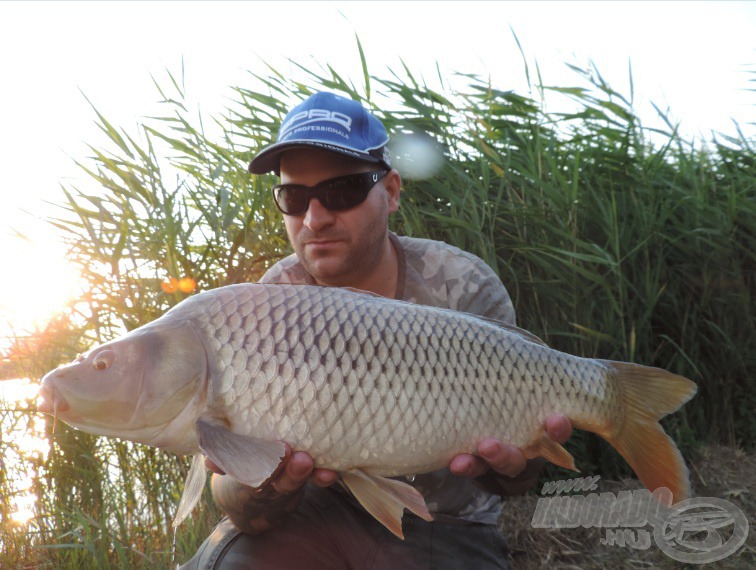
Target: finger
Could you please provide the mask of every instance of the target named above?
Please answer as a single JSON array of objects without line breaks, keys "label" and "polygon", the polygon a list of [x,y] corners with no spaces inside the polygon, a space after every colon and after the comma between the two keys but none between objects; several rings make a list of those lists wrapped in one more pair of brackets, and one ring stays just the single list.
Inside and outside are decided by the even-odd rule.
[{"label": "finger", "polygon": [[318,487],[327,487],[335,483],[339,479],[339,474],[335,471],[327,469],[315,468],[310,477],[310,481]]},{"label": "finger", "polygon": [[221,475],[225,475],[225,471],[224,471],[219,467],[213,461],[206,457],[205,456],[204,462],[207,469],[212,472]]},{"label": "finger", "polygon": [[572,426],[570,420],[565,416],[557,414],[552,414],[546,418],[546,432],[549,437],[556,442],[562,444],[566,442],[572,433]]},{"label": "finger", "polygon": [[483,460],[493,469],[498,473],[511,477],[519,475],[525,468],[527,461],[522,451],[513,445],[505,444],[492,438],[488,438],[481,441],[478,447],[478,453]]},{"label": "finger", "polygon": [[307,481],[314,468],[314,463],[311,457],[307,454],[303,452],[294,452],[291,456],[278,477],[274,481],[272,485],[274,489],[280,493],[286,494],[290,494],[300,489]]},{"label": "finger", "polygon": [[477,477],[487,472],[489,468],[488,464],[483,460],[470,454],[461,454],[454,457],[449,464],[449,469],[452,474],[465,477]]}]

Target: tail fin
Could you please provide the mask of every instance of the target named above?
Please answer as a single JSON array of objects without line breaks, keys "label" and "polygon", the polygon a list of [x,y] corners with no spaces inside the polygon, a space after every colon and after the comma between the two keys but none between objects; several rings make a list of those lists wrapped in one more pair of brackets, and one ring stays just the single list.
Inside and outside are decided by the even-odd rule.
[{"label": "tail fin", "polygon": [[661,369],[620,362],[601,361],[613,370],[622,400],[621,406],[625,413],[623,418],[616,418],[617,423],[610,423],[610,429],[599,434],[611,444],[627,461],[643,484],[651,491],[660,487],[666,487],[672,492],[675,503],[687,498],[690,493],[689,472],[681,454],[673,441],[658,423],[661,418],[677,410],[696,393],[697,387],[692,381]]}]

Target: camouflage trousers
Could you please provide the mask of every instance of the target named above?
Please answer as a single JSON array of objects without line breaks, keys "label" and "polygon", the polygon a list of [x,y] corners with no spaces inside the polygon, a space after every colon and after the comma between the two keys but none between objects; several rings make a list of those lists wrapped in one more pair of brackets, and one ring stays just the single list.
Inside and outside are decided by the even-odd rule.
[{"label": "camouflage trousers", "polygon": [[303,501],[296,512],[281,525],[257,536],[241,533],[224,517],[194,556],[178,570],[305,569],[309,570],[366,569],[408,570],[421,569],[445,570],[468,569],[509,569],[505,539],[494,525],[437,521],[429,523],[410,514],[403,516],[404,541],[398,539],[370,515],[334,490],[308,486]]}]

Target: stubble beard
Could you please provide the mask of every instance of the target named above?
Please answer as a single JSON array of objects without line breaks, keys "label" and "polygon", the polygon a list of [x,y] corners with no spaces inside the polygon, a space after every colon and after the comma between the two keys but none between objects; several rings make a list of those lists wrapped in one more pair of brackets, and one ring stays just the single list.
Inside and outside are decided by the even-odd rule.
[{"label": "stubble beard", "polygon": [[380,221],[365,228],[361,235],[344,257],[334,263],[329,263],[320,270],[318,260],[310,257],[303,246],[296,248],[297,255],[305,270],[320,283],[333,286],[349,286],[373,271],[382,258],[387,238],[387,220]]}]

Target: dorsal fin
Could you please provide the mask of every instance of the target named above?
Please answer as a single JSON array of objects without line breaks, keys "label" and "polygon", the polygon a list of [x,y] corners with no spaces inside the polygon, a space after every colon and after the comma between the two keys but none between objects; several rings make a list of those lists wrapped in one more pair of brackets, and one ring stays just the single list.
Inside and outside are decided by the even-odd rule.
[{"label": "dorsal fin", "polygon": [[[424,307],[430,307],[437,310],[461,313],[489,323],[517,334],[529,341],[545,346],[548,346],[544,341],[532,333],[515,325],[492,318],[466,312],[430,305],[424,305],[414,302],[386,297],[373,292],[352,287],[336,287],[353,293],[362,294],[389,301],[393,301],[407,305],[416,305]],[[323,287],[318,285],[279,283],[266,283],[273,284],[304,287]]]},{"label": "dorsal fin", "polygon": [[370,296],[375,297],[382,299],[395,300],[388,297],[375,293],[371,291],[360,289],[352,287],[340,287],[340,289],[344,289],[351,292]]},{"label": "dorsal fin", "polygon": [[309,287],[332,288],[349,291],[353,293],[361,294],[388,300],[396,300],[367,290],[346,286],[330,286],[313,284],[303,283],[272,282],[266,283],[260,283],[263,285],[278,285],[290,287]]},{"label": "dorsal fin", "polygon": [[525,339],[544,346],[548,346],[544,341],[532,333],[515,325],[487,317],[472,315],[475,317],[521,336]]}]

